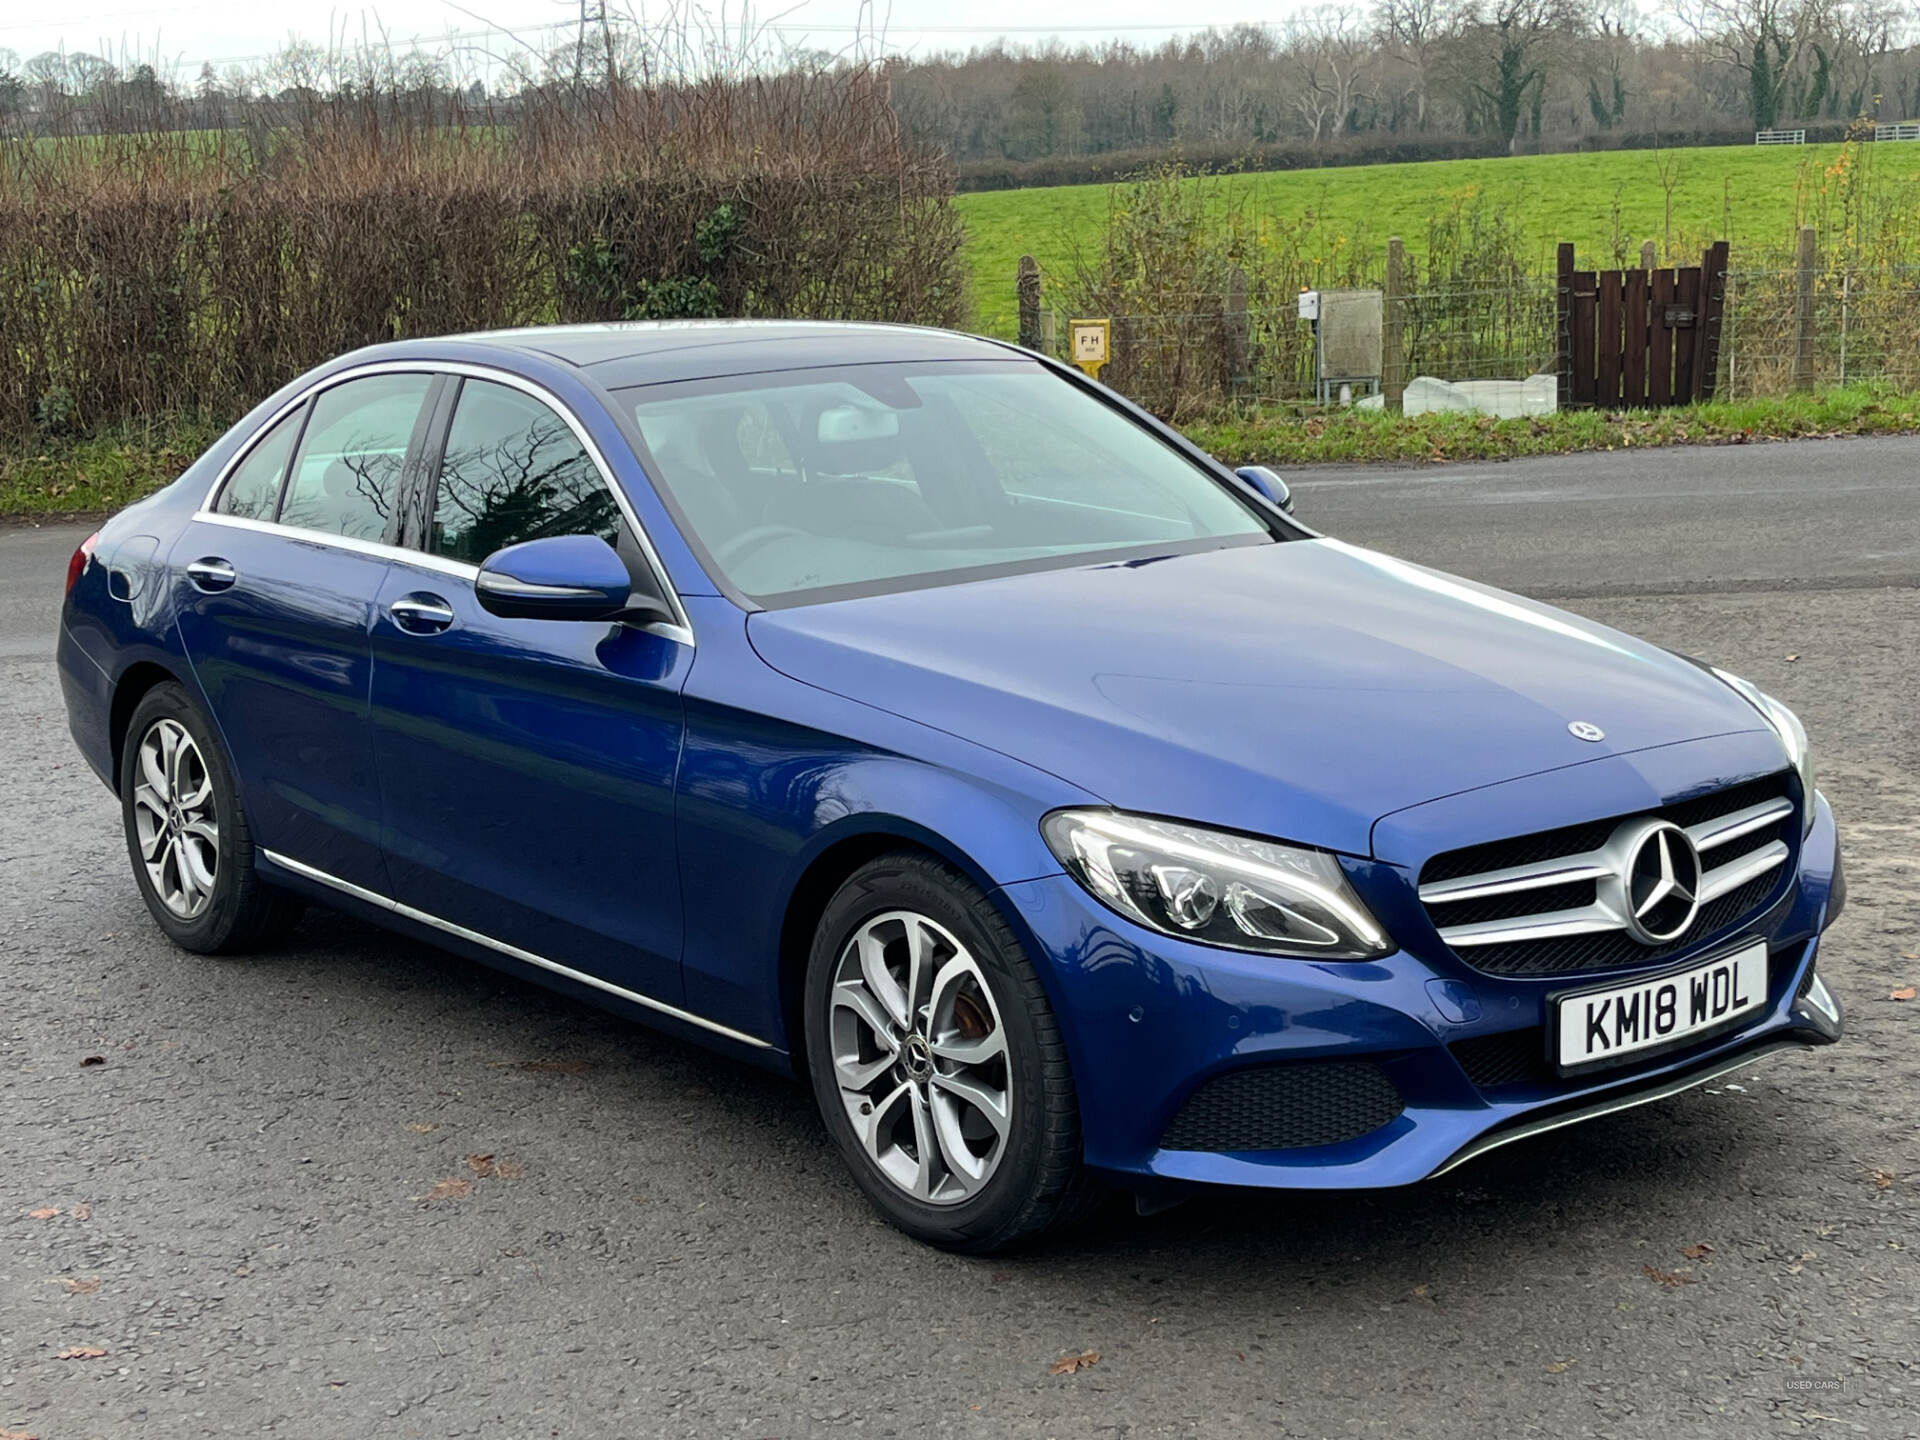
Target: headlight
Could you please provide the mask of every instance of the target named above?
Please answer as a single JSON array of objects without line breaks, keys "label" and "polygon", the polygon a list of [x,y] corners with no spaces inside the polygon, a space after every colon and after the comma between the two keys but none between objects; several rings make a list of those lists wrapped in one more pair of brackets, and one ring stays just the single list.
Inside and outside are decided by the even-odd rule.
[{"label": "headlight", "polygon": [[1744,679],[1714,666],[1712,673],[1734,689],[1756,708],[1780,738],[1790,761],[1798,772],[1803,789],[1803,830],[1811,830],[1815,813],[1815,769],[1810,745],[1802,723],[1789,707]]},{"label": "headlight", "polygon": [[1336,859],[1330,853],[1108,810],[1066,810],[1047,815],[1042,828],[1048,844],[1064,866],[1100,901],[1128,918],[1166,935],[1238,950],[1338,960],[1368,960],[1392,952],[1386,934],[1351,889]]}]

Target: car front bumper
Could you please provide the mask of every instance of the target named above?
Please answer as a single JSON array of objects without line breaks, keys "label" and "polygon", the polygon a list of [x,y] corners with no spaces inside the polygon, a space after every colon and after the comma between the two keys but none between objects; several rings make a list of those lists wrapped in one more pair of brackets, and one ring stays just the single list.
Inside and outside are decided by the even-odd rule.
[{"label": "car front bumper", "polygon": [[[1741,926],[1644,972],[1622,972],[1620,980],[1679,968],[1760,938],[1768,942],[1768,997],[1755,1019],[1639,1064],[1562,1080],[1543,1073],[1509,1084],[1476,1085],[1449,1045],[1488,1035],[1543,1036],[1551,995],[1594,982],[1593,975],[1517,980],[1435,965],[1403,950],[1376,962],[1337,963],[1264,957],[1187,944],[1137,927],[1106,909],[1064,874],[1011,884],[1001,891],[1048,965],[1050,985],[1074,1065],[1087,1164],[1126,1185],[1184,1182],[1306,1189],[1389,1187],[1419,1181],[1511,1140],[1676,1093],[1782,1049],[1832,1043],[1844,1028],[1841,1007],[1815,971],[1820,936],[1845,902],[1834,819],[1821,796],[1791,883],[1770,907]],[[1362,1062],[1385,1076],[1400,1099],[1399,1113],[1363,1134],[1330,1143],[1264,1149],[1178,1148],[1166,1144],[1169,1127],[1200,1088],[1237,1070]]]}]

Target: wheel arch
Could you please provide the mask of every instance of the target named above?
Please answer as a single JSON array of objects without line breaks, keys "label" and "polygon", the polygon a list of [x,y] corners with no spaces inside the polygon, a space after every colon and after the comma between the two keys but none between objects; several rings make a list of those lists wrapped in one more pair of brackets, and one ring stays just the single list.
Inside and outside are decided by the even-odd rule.
[{"label": "wheel arch", "polygon": [[[817,927],[829,901],[845,881],[864,865],[886,853],[920,854],[953,867],[982,892],[1030,951],[1035,943],[1022,917],[1005,900],[993,878],[975,860],[944,837],[902,816],[868,814],[851,818],[824,837],[789,890],[778,935],[777,966],[780,1012],[790,1063],[796,1075],[806,1077],[805,1031],[803,1005],[806,972]],[[1044,977],[1051,967],[1036,965]]]},{"label": "wheel arch", "polygon": [[127,735],[133,715],[145,695],[162,683],[184,684],[180,676],[165,666],[151,660],[142,660],[130,665],[115,681],[109,715],[109,735],[114,789],[118,791]]}]

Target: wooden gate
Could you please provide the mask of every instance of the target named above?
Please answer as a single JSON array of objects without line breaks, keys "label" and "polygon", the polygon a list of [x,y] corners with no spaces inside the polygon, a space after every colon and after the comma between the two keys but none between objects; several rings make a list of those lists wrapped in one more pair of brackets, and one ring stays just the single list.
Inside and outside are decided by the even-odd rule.
[{"label": "wooden gate", "polygon": [[1562,243],[1558,255],[1559,401],[1561,408],[1587,407],[1630,408],[1674,406],[1711,399],[1716,387],[1729,246],[1722,240],[1707,251],[1700,266],[1651,270],[1579,271],[1574,268],[1574,246]]}]

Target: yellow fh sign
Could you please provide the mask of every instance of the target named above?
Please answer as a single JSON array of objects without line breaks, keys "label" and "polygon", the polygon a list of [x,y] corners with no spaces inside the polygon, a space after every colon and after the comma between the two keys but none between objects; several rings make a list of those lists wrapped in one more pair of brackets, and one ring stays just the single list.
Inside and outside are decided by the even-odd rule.
[{"label": "yellow fh sign", "polygon": [[1069,322],[1070,359],[1090,377],[1097,379],[1101,369],[1110,360],[1110,321],[1106,319],[1077,319]]}]

